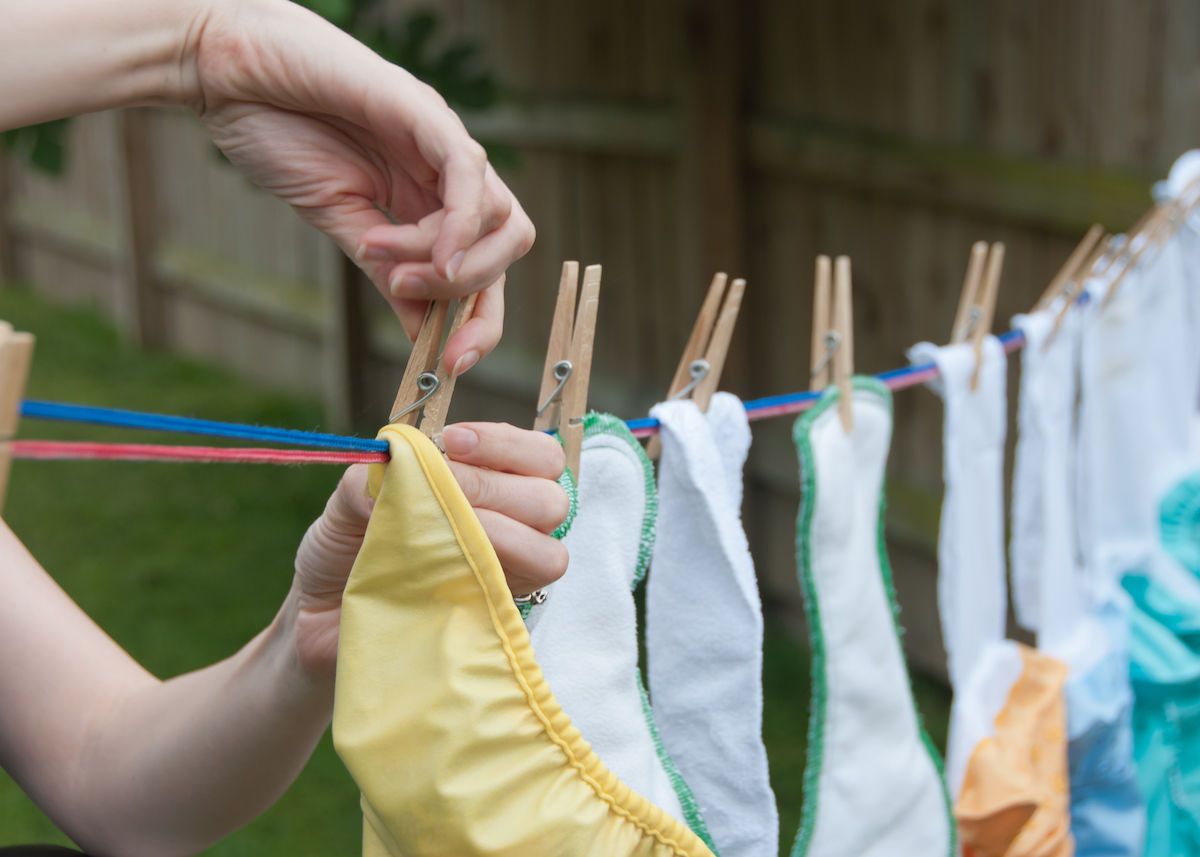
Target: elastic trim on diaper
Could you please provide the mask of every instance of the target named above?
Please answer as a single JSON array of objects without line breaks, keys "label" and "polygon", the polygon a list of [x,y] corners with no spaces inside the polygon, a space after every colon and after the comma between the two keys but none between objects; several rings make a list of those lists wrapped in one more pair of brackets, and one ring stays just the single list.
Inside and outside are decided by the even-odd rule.
[{"label": "elastic trim on diaper", "polygon": [[693,857],[698,852],[685,840],[676,835],[691,832],[656,805],[632,790],[604,765],[559,705],[539,669],[527,633],[500,572],[498,560],[440,453],[425,436],[408,426],[388,426],[379,435],[407,443],[415,454],[415,459],[450,526],[486,602],[487,610],[514,678],[526,699],[530,713],[539,721],[547,739],[562,750],[567,764],[607,807],[612,815],[635,826],[641,833],[670,850],[676,857]]}]

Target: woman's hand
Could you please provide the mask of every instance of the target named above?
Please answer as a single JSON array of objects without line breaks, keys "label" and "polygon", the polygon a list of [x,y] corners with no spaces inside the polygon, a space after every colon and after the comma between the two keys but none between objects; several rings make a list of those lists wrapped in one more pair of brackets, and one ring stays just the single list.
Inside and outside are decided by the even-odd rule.
[{"label": "woman's hand", "polygon": [[445,347],[445,367],[460,374],[493,348],[500,337],[503,319],[503,276],[506,269],[528,251],[534,239],[533,226],[510,191],[493,171],[481,146],[469,136],[458,117],[435,91],[316,15],[286,0],[214,0],[190,30],[184,55],[194,64],[196,85],[193,105],[217,145],[249,179],[292,205],[302,217],[333,237],[358,263],[395,307],[410,337],[416,334],[428,299],[455,297],[482,290],[473,318]]},{"label": "woman's hand", "polygon": [[[503,424],[465,423],[447,427],[442,436],[451,469],[497,553],[513,594],[521,596],[555,581],[565,572],[568,558],[564,545],[550,536],[568,514],[568,499],[556,481],[565,467],[561,446],[548,435]],[[366,465],[354,465],[347,470],[320,518],[311,525],[298,549],[294,590],[298,593],[297,644],[302,665],[318,674],[332,671],[336,659],[338,626],[343,589],[364,537],[372,505],[366,489]]]}]

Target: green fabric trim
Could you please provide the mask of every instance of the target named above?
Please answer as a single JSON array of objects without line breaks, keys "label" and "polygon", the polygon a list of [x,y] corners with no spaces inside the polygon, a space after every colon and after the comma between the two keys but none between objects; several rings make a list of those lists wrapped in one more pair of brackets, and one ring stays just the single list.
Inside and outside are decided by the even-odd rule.
[{"label": "green fabric trim", "polygon": [[622,420],[614,415],[592,411],[584,416],[584,439],[603,434],[615,436],[625,441],[635,452],[643,467],[646,502],[633,585],[634,590],[641,584],[647,573],[655,542],[658,505],[657,485],[653,463],[646,454],[641,442],[635,437]]},{"label": "green fabric trim", "polygon": [[[562,540],[569,532],[577,514],[578,506],[578,488],[575,476],[569,469],[565,469],[556,482],[568,496],[568,511],[564,520],[551,534],[553,539]],[[531,601],[515,603],[522,619],[527,621],[536,605]]]},{"label": "green fabric trim", "polygon": [[[644,477],[645,505],[635,571],[631,589],[635,591],[645,578],[655,544],[658,507],[657,484],[653,465],[640,442],[621,419],[610,414],[590,412],[584,417],[584,439],[603,434],[620,438],[630,446],[642,465]],[[640,668],[635,672],[644,718],[660,762],[680,803],[688,827],[717,855],[717,850],[708,831],[695,796],[663,744],[654,716],[651,703]]]},{"label": "green fabric trim", "polygon": [[695,835],[703,841],[714,854],[719,856],[715,845],[708,830],[695,796],[663,744],[656,722],[648,692],[640,668],[636,673],[638,686],[644,718],[648,727],[657,755],[680,802],[684,815],[684,820]]},{"label": "green fabric trim", "polygon": [[578,504],[578,485],[574,474],[568,469],[564,469],[557,482],[567,495],[569,504],[567,515],[560,525],[550,535],[557,540],[561,540],[568,534],[577,514]]},{"label": "green fabric trim", "polygon": [[[813,517],[817,494],[814,459],[810,436],[815,421],[838,402],[839,390],[834,386],[827,389],[815,406],[802,414],[793,426],[793,438],[800,460],[801,502],[796,531],[796,549],[798,573],[803,596],[812,652],[811,680],[812,684],[807,758],[803,779],[803,802],[801,822],[791,853],[792,857],[805,857],[811,844],[818,808],[818,783],[824,761],[824,737],[828,691],[826,665],[826,647],[816,586],[813,579],[811,542]],[[886,489],[881,491],[878,510],[877,550],[883,584],[893,620],[897,641],[901,646],[904,632],[899,619],[899,606],[885,540]],[[947,826],[950,833],[947,857],[954,857],[958,852],[956,823],[954,819],[951,798],[945,785],[943,761],[925,728],[922,716],[913,699],[909,677],[910,700],[915,714],[921,741],[939,774],[946,812]],[[873,378],[854,377],[854,390],[872,391],[885,403],[890,414],[892,410],[892,395],[885,385]]]}]

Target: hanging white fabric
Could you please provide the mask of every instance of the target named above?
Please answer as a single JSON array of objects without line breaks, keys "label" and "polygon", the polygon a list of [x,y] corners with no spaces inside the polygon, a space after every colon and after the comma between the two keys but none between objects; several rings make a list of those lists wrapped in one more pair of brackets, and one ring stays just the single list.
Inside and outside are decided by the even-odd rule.
[{"label": "hanging white fabric", "polygon": [[1079,487],[1077,492],[1085,567],[1097,583],[1115,586],[1121,575],[1135,568],[1149,569],[1168,587],[1200,594],[1200,584],[1164,557],[1159,549],[1157,510],[1162,495],[1194,466],[1193,436],[1195,415],[1192,400],[1197,375],[1185,356],[1197,347],[1190,340],[1187,295],[1181,284],[1185,272],[1179,234],[1175,233],[1163,246],[1147,248],[1136,266],[1127,272],[1116,295],[1106,303],[1111,277],[1091,279],[1088,285],[1089,301],[1080,311],[1083,328],[1080,368]]},{"label": "hanging white fabric", "polygon": [[1007,613],[1007,589],[1005,580],[1003,459],[1006,428],[1006,357],[1001,343],[991,335],[984,340],[977,389],[971,390],[976,360],[969,344],[943,346],[922,342],[908,351],[912,363],[936,363],[941,374],[928,384],[944,400],[943,477],[945,486],[938,546],[938,606],[952,687],[960,687],[988,644],[1004,639]]},{"label": "hanging white fabric", "polygon": [[1047,311],[1014,317],[1012,325],[1026,336],[1022,352],[1018,416],[1018,435],[1014,465],[1010,559],[1013,605],[1018,622],[1026,629],[1038,633],[1039,646],[1047,650],[1069,635],[1081,617],[1085,599],[1077,554],[1074,492],[1075,480],[1075,417],[1080,327],[1078,313],[1068,312],[1052,339],[1059,303]]},{"label": "hanging white fabric", "polygon": [[650,693],[663,744],[694,793],[718,852],[724,857],[774,857],[778,852],[778,815],[762,735],[763,701],[763,616],[754,567],[741,519],[743,468],[752,440],[743,403],[732,394],[716,393],[705,414],[689,399],[658,404],[650,413],[661,422],[658,529],[651,570],[646,584],[646,642]]},{"label": "hanging white fabric", "polygon": [[1078,853],[1131,857],[1141,854],[1145,817],[1133,763],[1132,704],[1128,662],[1129,599],[1108,581],[1089,579],[1081,569],[1074,508],[1077,374],[1081,327],[1079,312],[1069,312],[1047,346],[1061,304],[1043,312],[1015,317],[1012,324],[1024,334],[1013,501],[1011,555],[1013,599],[1020,622],[1037,633],[1038,649],[1067,664],[1066,699],[1072,832]]},{"label": "hanging white fabric", "polygon": [[955,843],[954,824],[936,753],[923,730],[912,696],[900,639],[898,613],[882,531],[883,485],[892,427],[890,392],[875,380],[855,379],[852,433],[845,432],[836,407],[839,391],[832,387],[816,406],[798,420],[793,434],[801,460],[802,504],[797,527],[797,559],[813,648],[812,700],[803,816],[793,853],[796,857],[890,857],[908,854],[951,857]]},{"label": "hanging white fabric", "polygon": [[613,417],[609,430],[590,431],[583,444],[577,516],[564,541],[571,555],[567,574],[550,588],[547,601],[531,613],[531,640],[544,676],[565,712],[606,765],[635,791],[683,821],[685,811],[659,752],[641,689],[636,609],[632,590],[644,572],[652,544],[656,506],[652,475],[648,478],[649,463],[635,438]]}]

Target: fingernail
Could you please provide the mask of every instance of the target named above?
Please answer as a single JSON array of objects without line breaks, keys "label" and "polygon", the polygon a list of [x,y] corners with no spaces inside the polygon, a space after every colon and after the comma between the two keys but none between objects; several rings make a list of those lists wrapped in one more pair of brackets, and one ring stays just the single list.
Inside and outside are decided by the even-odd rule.
[{"label": "fingernail", "polygon": [[472,350],[462,354],[453,367],[453,376],[457,378],[472,368],[480,360],[480,354],[476,351]]},{"label": "fingernail", "polygon": [[417,300],[426,300],[430,298],[431,292],[429,284],[422,278],[408,273],[390,285],[393,296],[406,299]]},{"label": "fingernail", "polygon": [[464,426],[454,425],[444,428],[442,434],[442,442],[447,455],[464,455],[469,453],[477,447],[479,440],[477,433],[473,430]]},{"label": "fingernail", "polygon": [[389,258],[389,254],[387,250],[381,247],[364,244],[359,246],[355,257],[357,261],[382,261]]},{"label": "fingernail", "polygon": [[459,251],[453,254],[446,267],[446,277],[449,282],[454,282],[457,274],[462,264],[465,257],[465,251]]}]

